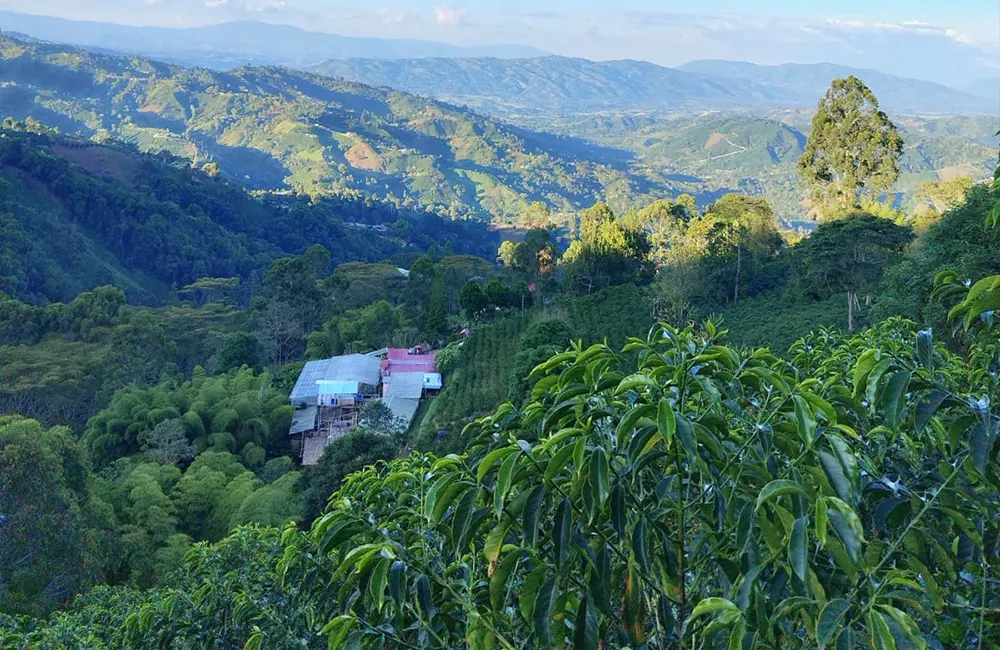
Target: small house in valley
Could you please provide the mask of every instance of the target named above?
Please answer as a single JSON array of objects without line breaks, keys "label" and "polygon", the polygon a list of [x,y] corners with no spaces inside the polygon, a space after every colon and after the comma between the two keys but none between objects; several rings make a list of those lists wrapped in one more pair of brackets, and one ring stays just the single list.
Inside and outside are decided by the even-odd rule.
[{"label": "small house in valley", "polygon": [[303,466],[316,464],[328,443],[348,433],[359,425],[361,411],[368,402],[375,399],[382,399],[403,427],[408,429],[414,420],[422,397],[439,393],[443,380],[437,369],[435,352],[418,346],[413,348],[385,349],[368,354],[354,354],[307,362],[289,397],[295,410],[289,434],[299,438]]},{"label": "small house in valley", "polygon": [[329,442],[353,430],[358,424],[361,411],[367,401],[378,397],[381,384],[380,358],[374,356],[354,354],[308,362],[303,369],[290,396],[291,405],[295,408],[290,434],[300,438],[302,461],[305,465],[315,464]]}]

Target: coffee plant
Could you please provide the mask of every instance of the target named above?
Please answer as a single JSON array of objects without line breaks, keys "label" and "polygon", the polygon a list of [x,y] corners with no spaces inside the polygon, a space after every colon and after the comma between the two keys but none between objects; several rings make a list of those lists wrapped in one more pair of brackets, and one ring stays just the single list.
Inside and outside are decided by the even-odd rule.
[{"label": "coffee plant", "polygon": [[965,362],[905,321],[893,320],[851,339],[826,330],[796,343],[787,362],[763,350],[744,352],[723,345],[711,322],[700,331],[660,325],[616,351],[603,343],[558,354],[534,370],[533,401],[520,410],[507,403],[465,431],[477,440],[467,455],[439,458],[416,455],[352,476],[308,532],[286,528],[278,574],[313,603],[331,648],[750,648],[1000,648],[1000,583],[996,578],[1000,477],[997,472],[996,355],[986,351]]}]

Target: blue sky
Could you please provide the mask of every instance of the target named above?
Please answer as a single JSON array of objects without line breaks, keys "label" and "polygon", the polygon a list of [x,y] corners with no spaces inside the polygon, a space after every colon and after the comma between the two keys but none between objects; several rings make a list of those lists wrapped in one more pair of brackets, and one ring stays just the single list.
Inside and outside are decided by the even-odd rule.
[{"label": "blue sky", "polygon": [[249,18],[347,35],[418,38],[464,45],[505,42],[531,45],[556,54],[597,59],[635,58],[674,66],[698,58],[727,58],[766,63],[829,61],[941,81],[968,80],[1000,74],[1000,4],[995,0],[601,0],[367,0],[358,3],[341,0],[30,0],[0,0],[0,9],[133,24],[189,26]]}]

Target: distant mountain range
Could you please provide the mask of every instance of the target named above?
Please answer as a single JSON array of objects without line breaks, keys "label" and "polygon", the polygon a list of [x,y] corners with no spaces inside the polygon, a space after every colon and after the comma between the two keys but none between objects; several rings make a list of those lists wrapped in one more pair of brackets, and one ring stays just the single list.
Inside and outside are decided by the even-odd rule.
[{"label": "distant mountain range", "polygon": [[544,201],[557,210],[573,211],[607,199],[621,209],[637,200],[657,198],[698,188],[681,188],[665,179],[632,174],[627,165],[632,155],[577,140],[515,127],[464,109],[414,95],[293,70],[270,67],[243,67],[227,73],[183,67],[136,57],[111,56],[68,45],[0,38],[0,114],[22,120],[31,117],[70,134],[126,139],[145,151],[166,151],[201,164],[214,160],[226,175],[253,189],[290,189],[312,195],[374,196],[431,207],[449,216],[504,220],[518,217],[533,201]]},{"label": "distant mountain range", "polygon": [[[539,96],[552,99],[546,113],[501,121],[463,107],[392,89],[277,67],[242,67],[228,73],[161,63],[138,57],[112,56],[77,47],[0,36],[0,117],[33,118],[68,133],[102,140],[109,136],[129,141],[143,151],[173,153],[200,165],[215,161],[225,176],[255,190],[291,190],[315,196],[378,197],[400,204],[425,206],[450,217],[517,222],[532,202],[540,201],[565,216],[602,199],[619,211],[690,192],[704,205],[731,191],[762,195],[773,201],[780,215],[791,222],[804,217],[795,161],[802,151],[810,123],[809,112],[821,93],[802,101],[804,107],[721,112],[691,109],[697,100],[676,99],[672,104],[684,116],[669,119],[659,112],[613,111],[610,106],[636,106],[627,93],[645,86],[649,105],[671,97],[669,88],[684,88],[690,97],[709,97],[716,106],[739,106],[747,97],[775,103],[783,90],[779,79],[766,84],[752,80],[754,69],[739,68],[747,79],[723,77],[716,62],[710,75],[629,62],[598,64],[571,59],[536,59],[533,64],[569,66],[559,82],[533,82]],[[909,201],[918,182],[967,174],[978,179],[991,175],[995,160],[995,117],[985,115],[939,119],[895,118],[905,132],[906,147],[899,200]],[[499,95],[511,86],[499,82],[486,88]],[[644,85],[636,70],[663,81]],[[482,108],[502,109],[500,100]],[[435,70],[438,59],[423,62]]]},{"label": "distant mountain range", "polygon": [[487,112],[504,115],[543,113],[569,114],[613,110],[678,112],[682,111],[772,108],[813,108],[835,78],[853,74],[863,79],[875,91],[883,108],[894,113],[995,113],[995,102],[939,84],[897,77],[874,71],[827,64],[793,64],[770,66],[724,61],[695,61],[675,69],[632,60],[602,62],[560,57],[503,60],[479,58],[468,59],[374,60],[329,60],[310,67],[310,71],[369,84],[387,86],[466,105]]},{"label": "distant mountain range", "polygon": [[492,57],[503,58],[543,56],[545,52],[528,46],[505,44],[464,47],[423,40],[351,37],[302,30],[296,27],[249,21],[239,21],[194,28],[137,27],[98,22],[68,20],[47,16],[0,11],[0,30],[28,35],[34,38],[83,46],[91,49],[137,54],[168,62],[222,69],[251,64],[302,67],[327,59],[350,58]]},{"label": "distant mountain range", "polygon": [[966,86],[964,90],[969,93],[974,95],[983,97],[992,101],[994,106],[994,113],[1000,113],[1000,76],[995,78],[981,79]]}]

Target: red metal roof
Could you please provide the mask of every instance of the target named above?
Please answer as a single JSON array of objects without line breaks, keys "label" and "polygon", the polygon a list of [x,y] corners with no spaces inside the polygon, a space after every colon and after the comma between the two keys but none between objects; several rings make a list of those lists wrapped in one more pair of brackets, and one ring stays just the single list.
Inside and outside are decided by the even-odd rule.
[{"label": "red metal roof", "polygon": [[383,363],[383,370],[390,375],[395,372],[419,372],[423,373],[427,372],[434,373],[438,372],[436,364],[436,350],[422,354],[411,354],[407,348],[389,349],[388,357]]}]

